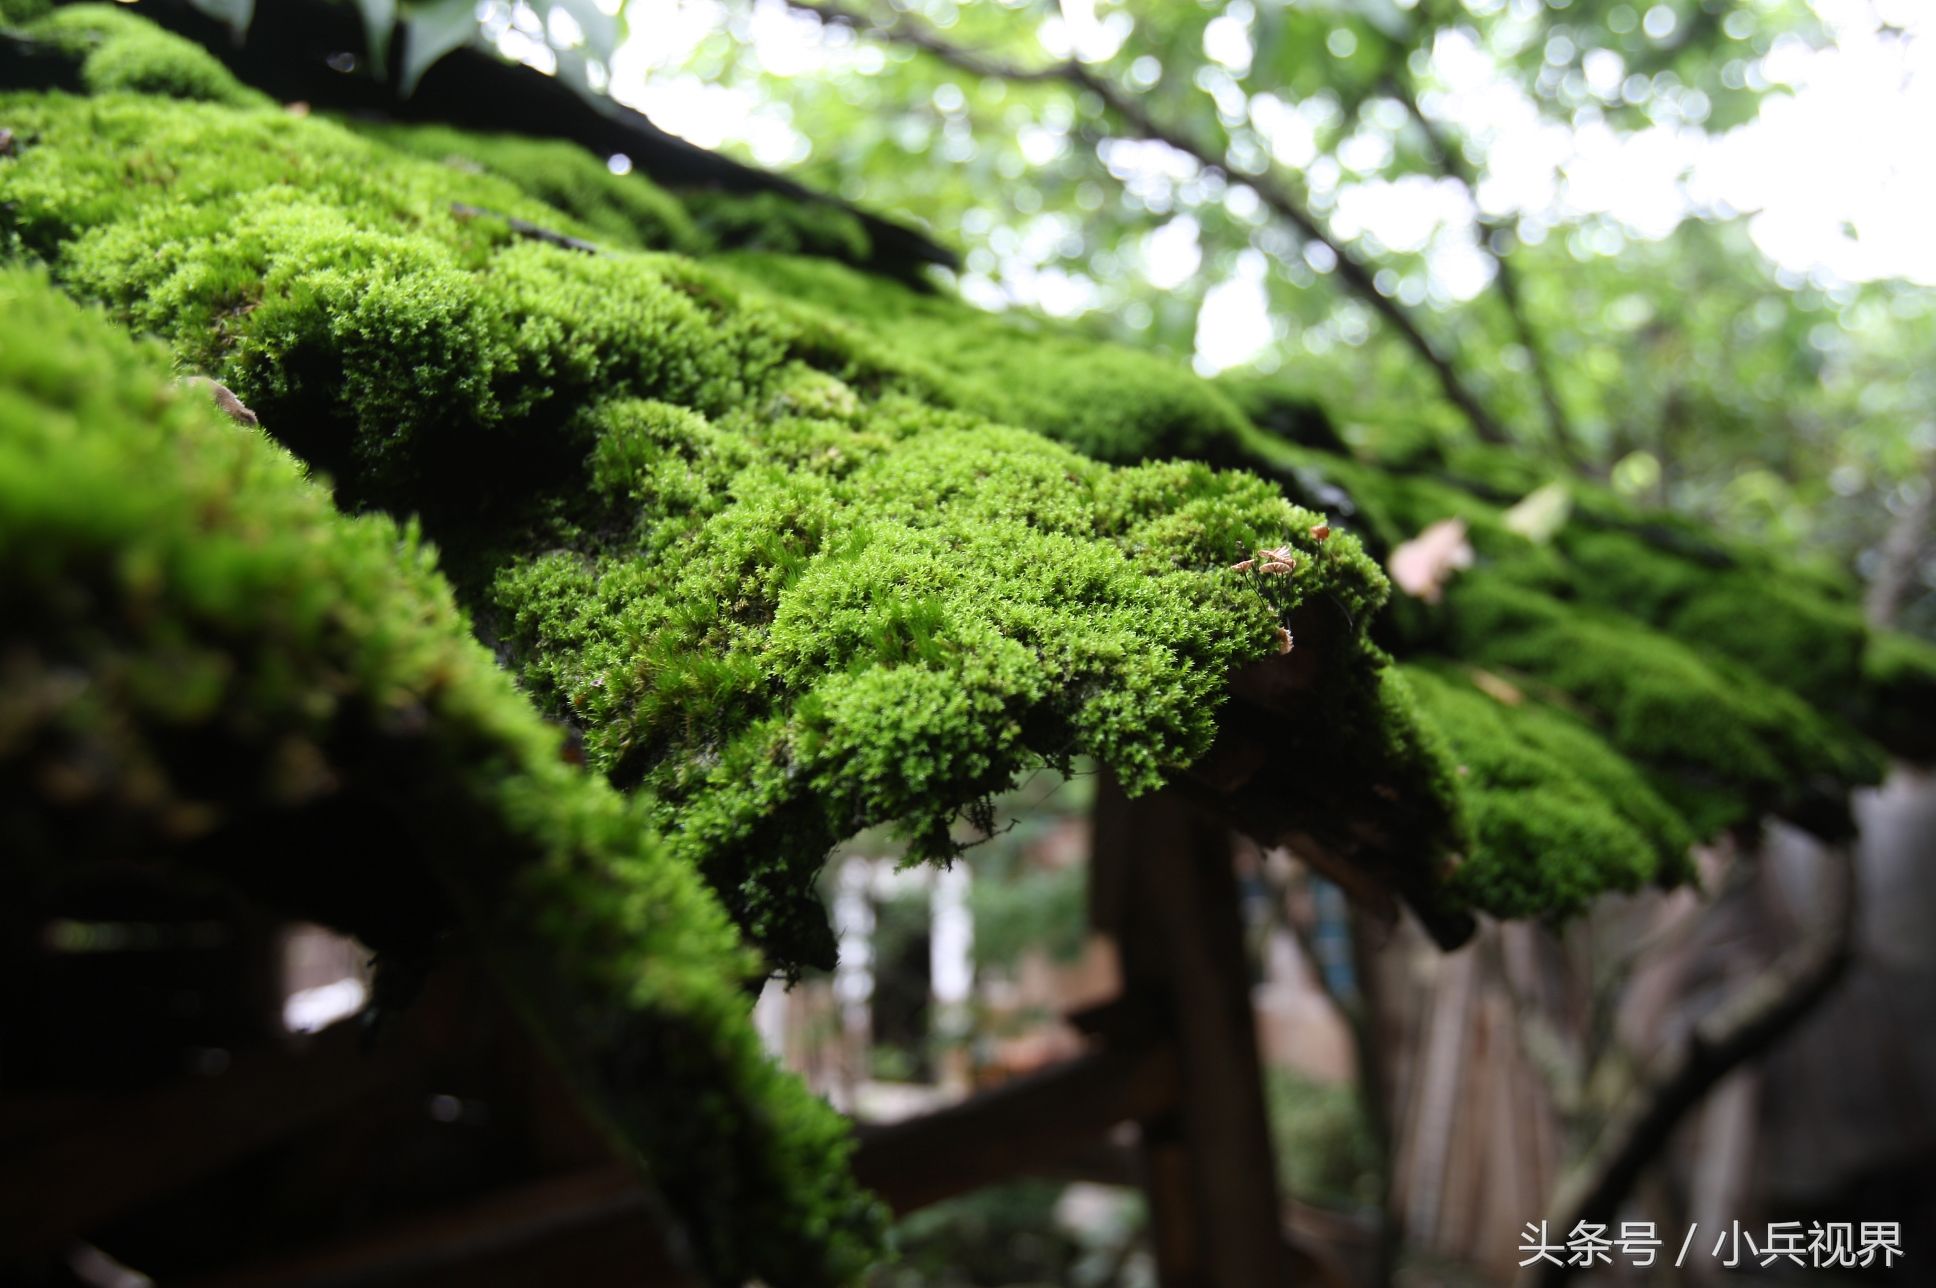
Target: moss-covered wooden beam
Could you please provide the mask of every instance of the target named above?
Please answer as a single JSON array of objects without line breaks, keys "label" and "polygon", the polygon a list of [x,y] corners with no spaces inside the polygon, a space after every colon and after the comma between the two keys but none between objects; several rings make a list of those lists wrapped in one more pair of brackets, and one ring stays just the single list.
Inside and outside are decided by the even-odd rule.
[{"label": "moss-covered wooden beam", "polygon": [[[1140,781],[1217,778],[1231,745],[1273,749],[1224,803],[1268,835],[1292,836],[1415,896],[1512,916],[1575,911],[1596,889],[1680,876],[1670,840],[1816,801],[1830,831],[1840,790],[1877,772],[1858,730],[1891,723],[1883,692],[1913,694],[1936,672],[1916,649],[1874,642],[1815,579],[1751,562],[1719,566],[1654,540],[1661,521],[1576,484],[1577,521],[1544,545],[1511,531],[1500,500],[1539,486],[1522,461],[1462,456],[1457,480],[1296,447],[1258,428],[1272,417],[1172,363],[1043,322],[994,316],[833,263],[842,235],[770,216],[797,254],[727,252],[747,229],[564,144],[416,126],[350,127],[219,102],[232,92],[149,72],[140,83],[97,78],[95,98],[17,94],[0,105],[30,145],[0,171],[0,235],[134,327],[166,335],[183,366],[221,376],[352,503],[421,515],[482,629],[548,710],[580,727],[594,764],[654,803],[655,820],[786,966],[830,951],[810,885],[826,844],[876,822],[897,826],[925,853],[949,853],[988,794],[1033,765],[1095,752]],[[1481,563],[1436,611],[1405,600],[1380,613],[1386,590],[1354,538],[1381,556],[1435,517],[1466,516]],[[1288,628],[1296,667],[1331,659],[1294,712],[1227,692],[1232,671],[1275,655]],[[517,239],[507,222],[453,218],[453,204],[483,207],[610,250],[592,258]],[[1683,827],[1666,827],[1605,761],[1633,771]],[[1180,456],[1248,468],[1267,481],[1155,460]],[[105,34],[153,30],[93,8]],[[1570,763],[1513,750],[1560,740]],[[1472,665],[1511,679],[1475,687]],[[1293,554],[1276,574],[1257,551]],[[1409,664],[1387,668],[1373,637]]]},{"label": "moss-covered wooden beam", "polygon": [[[626,201],[579,197],[612,252],[594,257],[517,238],[507,224],[454,218],[452,204],[482,206],[577,237],[579,221],[536,200],[546,145],[484,141],[485,173],[431,159],[453,140],[378,141],[275,110],[111,94],[0,99],[38,142],[1,176],[7,233],[77,292],[107,301],[132,325],[167,335],[184,363],[217,375],[354,501],[418,514],[446,550],[468,603],[543,706],[580,727],[592,765],[649,802],[666,841],[696,864],[781,969],[832,959],[813,880],[830,846],[868,826],[894,827],[919,855],[951,856],[991,797],[1030,769],[1091,754],[1146,791],[1208,751],[1231,672],[1283,649],[1292,612],[1320,600],[1342,616],[1325,713],[1273,784],[1340,813],[1344,800],[1312,788],[1355,745],[1366,763],[1441,788],[1446,777],[1405,767],[1428,743],[1397,731],[1410,709],[1382,697],[1381,663],[1364,639],[1386,585],[1354,542],[1259,479],[1181,462],[1112,466],[990,418],[973,387],[801,290],[778,295],[745,258],[732,271],[624,245],[622,220],[639,211],[638,242],[682,235],[629,175]],[[1243,422],[1194,376],[1099,350],[1096,392],[1111,394],[1089,434],[1161,435],[1203,413],[1231,433]],[[1448,824],[1392,847],[1429,872],[1457,835]],[[978,347],[979,316],[952,304],[964,363]],[[1037,357],[1082,372],[1082,351],[1060,340]],[[1455,818],[1451,802],[1426,795],[1420,816]],[[117,26],[138,22],[123,13],[68,10]]]},{"label": "moss-covered wooden beam", "polygon": [[[1830,832],[1842,793],[1880,770],[1864,731],[1926,749],[1936,648],[1862,628],[1832,583],[1764,559],[1701,560],[1605,493],[1573,485],[1581,521],[1537,542],[1513,529],[1501,503],[1541,485],[1511,459],[1463,455],[1452,470],[1401,469],[1273,438],[1270,418],[1178,365],[1037,320],[995,317],[851,268],[864,227],[766,194],[757,205],[675,194],[565,142],[291,115],[199,49],[110,6],[74,6],[28,30],[72,60],[71,91],[0,91],[0,258],[41,262],[52,284],[9,270],[0,371],[0,621],[0,819],[12,872],[132,848],[408,954],[455,932],[483,953],[690,1233],[690,1255],[716,1282],[839,1283],[870,1256],[874,1210],[848,1179],[841,1124],[763,1059],[743,1015],[746,976],[830,960],[814,879],[830,846],[870,826],[898,830],[914,854],[945,859],[974,838],[992,796],[1032,769],[1095,756],[1135,790],[1184,789],[1267,842],[1291,841],[1364,896],[1400,895],[1450,944],[1473,915],[1566,916],[1603,891],[1682,879],[1688,839],[1814,799]],[[1438,608],[1389,597],[1375,557],[1448,515],[1467,519],[1479,559]],[[115,329],[159,335],[175,373],[218,378],[334,490],[350,519],[260,434],[223,422]],[[541,711],[580,740],[595,775],[567,766]],[[600,246],[598,256],[519,236],[512,220]],[[53,289],[103,305],[112,324],[55,301]]]},{"label": "moss-covered wooden beam", "polygon": [[699,877],[654,833],[648,811],[566,761],[560,730],[542,721],[470,631],[417,528],[379,516],[345,518],[288,453],[224,416],[204,392],[174,383],[165,354],[59,295],[38,271],[0,269],[0,878],[17,897],[107,864],[135,864],[226,884],[281,915],[330,923],[391,958],[445,952],[452,935],[482,955],[657,1195],[691,1262],[708,1282],[848,1283],[876,1252],[877,1206],[849,1179],[845,1122],[765,1057],[740,990],[754,963]]}]

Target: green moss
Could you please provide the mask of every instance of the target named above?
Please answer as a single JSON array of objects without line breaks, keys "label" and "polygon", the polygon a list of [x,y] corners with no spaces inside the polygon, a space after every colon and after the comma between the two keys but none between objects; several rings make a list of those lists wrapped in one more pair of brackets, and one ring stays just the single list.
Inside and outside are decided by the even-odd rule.
[{"label": "green moss", "polygon": [[1811,709],[1791,693],[1720,657],[1704,657],[1676,640],[1644,630],[1634,619],[1527,590],[1482,569],[1461,578],[1456,595],[1448,595],[1449,646],[1457,656],[1483,665],[1522,672],[1571,697],[1598,720],[1613,745],[1648,766],[1665,796],[1704,834],[1750,818],[1765,810],[1807,802],[1817,793],[1834,793],[1836,783],[1876,781],[1882,768],[1873,748]]},{"label": "green moss", "polygon": [[1234,371],[1218,375],[1214,383],[1261,432],[1279,441],[1328,452],[1343,453],[1349,448],[1319,399],[1287,385],[1283,377],[1268,377]]},{"label": "green moss", "polygon": [[52,8],[52,0],[0,0],[0,23],[11,24],[25,24],[46,14]]},{"label": "green moss", "polygon": [[1859,688],[1868,632],[1857,605],[1825,597],[1804,578],[1760,560],[1738,559],[1717,566],[1669,554],[1631,532],[1582,530],[1566,534],[1563,545],[1573,567],[1572,584],[1581,596],[1637,616],[1683,641],[1724,654],[1820,707],[1842,711]]},{"label": "green moss", "polygon": [[1646,883],[1674,884],[1690,875],[1685,854],[1693,838],[1687,823],[1653,791],[1642,775],[1580,720],[1528,697],[1511,704],[1483,693],[1455,669],[1405,668],[1432,723],[1442,730],[1451,745],[1471,813],[1473,847],[1453,881],[1472,906],[1503,917],[1577,913],[1603,890],[1634,890]]},{"label": "green moss", "polygon": [[956,300],[875,278],[827,261],[743,255],[727,258],[732,267],[766,288],[867,329],[900,359],[898,366],[940,370],[953,400],[986,416],[1041,432],[1095,459],[1125,463],[1172,456],[1192,456],[1227,465],[1238,458],[1237,442],[1249,429],[1237,408],[1216,388],[1182,366],[1153,354],[1101,342],[1040,320],[972,311]]},{"label": "green moss", "polygon": [[[1383,595],[1383,578],[1349,541],[1311,538],[1317,522],[1261,481],[1180,463],[1113,469],[979,414],[964,378],[925,369],[880,336],[828,316],[825,300],[779,302],[755,285],[674,257],[620,251],[595,256],[518,240],[448,210],[458,199],[576,230],[578,221],[528,214],[501,181],[398,155],[326,122],[122,97],[84,100],[45,95],[18,104],[41,141],[3,180],[16,230],[74,289],[100,298],[230,384],[283,440],[334,472],[350,498],[420,511],[477,587],[474,601],[542,701],[582,724],[592,761],[621,784],[651,788],[670,844],[702,867],[738,918],[785,968],[832,954],[812,879],[829,846],[865,826],[893,824],[922,855],[953,853],[952,825],[1025,770],[1092,753],[1141,790],[1205,752],[1228,670],[1274,650],[1277,627],[1306,600],[1336,602],[1360,632]],[[1283,578],[1229,570],[1257,548],[1288,542],[1301,551],[1297,572]],[[1345,688],[1340,713],[1369,728],[1380,718],[1375,686]],[[1169,403],[1113,390],[1122,408],[1161,418]],[[1184,377],[1163,378],[1203,406],[1236,415]],[[1018,362],[1029,346],[1005,330],[998,350]],[[949,305],[970,335],[982,319]],[[1149,365],[1123,351],[1109,369]]]},{"label": "green moss", "polygon": [[165,363],[18,268],[0,273],[0,702],[0,837],[11,876],[140,853],[218,875],[280,910],[337,924],[380,948],[424,951],[456,917],[499,963],[539,1029],[562,1052],[689,1227],[716,1281],[835,1282],[854,1274],[869,1249],[872,1208],[844,1178],[845,1133],[837,1118],[769,1064],[747,1022],[740,983],[750,966],[717,902],[652,833],[648,808],[563,762],[559,732],[540,721],[468,629],[417,530],[378,516],[346,520],[289,456],[170,382]]},{"label": "green moss", "polygon": [[320,121],[122,97],[82,101],[49,94],[9,104],[9,114],[41,138],[5,175],[12,230],[25,246],[50,258],[69,288],[111,302],[132,325],[170,337],[185,362],[219,374],[293,446],[337,471],[357,498],[393,499],[407,487],[422,496],[426,472],[528,474],[531,454],[556,450],[556,429],[587,398],[637,391],[717,411],[743,402],[781,363],[784,334],[687,261],[642,255],[595,256],[513,238],[507,226],[454,213],[461,202],[587,234],[589,230],[532,201],[501,180],[401,156]]},{"label": "green moss", "polygon": [[[1439,519],[1463,519],[1477,558],[1472,572],[1453,575],[1439,610],[1403,598],[1383,625],[1384,636],[1402,656],[1445,654],[1486,664],[1515,666],[1540,676],[1563,670],[1562,690],[1594,693],[1586,701],[1620,748],[1665,776],[1706,831],[1772,807],[1798,809],[1832,829],[1848,825],[1844,810],[1826,807],[1836,782],[1871,782],[1880,764],[1858,729],[1900,750],[1914,737],[1870,703],[1862,666],[1869,635],[1858,608],[1805,572],[1752,552],[1736,551],[1670,517],[1643,514],[1588,483],[1569,482],[1574,511],[1549,544],[1534,542],[1509,527],[1491,484],[1461,485],[1442,473],[1396,473],[1328,453],[1279,446],[1294,491],[1316,497],[1338,488],[1349,498],[1349,522],[1383,556]],[[1490,473],[1517,486],[1549,480],[1502,466],[1496,453],[1480,452]],[[1671,713],[1677,708],[1693,713],[1683,732]]]},{"label": "green moss", "polygon": [[866,263],[872,252],[871,238],[862,222],[853,214],[833,204],[792,199],[772,191],[743,194],[701,188],[680,194],[706,240],[716,248],[768,252],[776,254],[820,257],[855,264]]},{"label": "green moss", "polygon": [[1363,534],[1368,545],[1385,557],[1435,522],[1453,517],[1462,520],[1479,560],[1524,585],[1549,589],[1570,587],[1574,576],[1558,550],[1529,540],[1506,525],[1505,508],[1435,475],[1394,472],[1330,453],[1299,450],[1283,453],[1315,488],[1342,488],[1352,506],[1346,525]]},{"label": "green moss", "polygon": [[[216,58],[200,46],[163,30],[111,4],[80,4],[60,8],[27,24],[26,33],[36,38],[67,45],[85,53],[80,68],[82,84],[92,93],[129,92],[242,106],[269,105],[267,97],[242,86]],[[33,5],[25,13],[8,15],[11,22],[32,16]]]},{"label": "green moss", "polygon": [[[1343,622],[1306,718],[1284,733],[1287,780],[1313,802],[1376,784],[1416,806],[1395,829],[1418,854],[1461,843],[1459,796],[1440,745],[1366,631],[1403,656],[1455,655],[1520,672],[1573,703],[1705,828],[1874,772],[1868,750],[1786,688],[1832,711],[1865,643],[1840,604],[1796,577],[1751,601],[1762,564],[1713,578],[1682,530],[1655,552],[1656,526],[1598,488],[1576,487],[1576,516],[1551,543],[1527,541],[1504,522],[1516,489],[1545,481],[1523,461],[1422,442],[1399,470],[1300,445],[1296,426],[1259,429],[1225,393],[1182,367],[1032,318],[994,316],[821,259],[740,252],[702,263],[637,247],[696,244],[657,189],[559,145],[414,127],[365,132],[286,114],[120,95],[0,97],[37,144],[0,172],[0,237],[50,263],[66,287],[169,339],[181,363],[219,375],[354,503],[417,513],[448,550],[468,603],[544,704],[582,727],[593,762],[624,787],[646,787],[669,846],[699,865],[782,966],[830,952],[811,882],[826,846],[864,826],[896,826],[920,854],[952,853],[959,825],[1018,772],[1092,753],[1144,787],[1205,752],[1228,668],[1268,652],[1291,614]],[[1410,601],[1380,620],[1383,578],[1351,539],[1306,540],[1322,510],[1381,557],[1439,517],[1465,518],[1480,558],[1438,611]],[[688,193],[706,241],[789,236],[827,211]],[[519,239],[505,220],[457,216],[462,203],[600,242],[600,256]],[[1294,577],[1231,573],[1234,560],[1289,539],[1301,552]],[[1171,454],[1255,466],[1270,482],[1155,461]],[[1261,417],[1286,414],[1266,389],[1232,386]],[[1753,607],[1773,608],[1782,630],[1757,630]],[[1607,879],[1639,870],[1629,848]]]},{"label": "green moss", "polygon": [[[296,119],[214,75],[129,14],[93,7],[53,21],[96,60],[123,39],[148,42],[87,74],[96,96],[0,94],[0,119],[33,144],[0,164],[0,245],[230,386],[349,503],[419,518],[345,520],[287,457],[160,389],[160,372],[14,274],[0,362],[0,627],[27,641],[30,671],[0,673],[0,802],[11,853],[41,865],[137,839],[375,943],[416,941],[455,923],[486,945],[528,1013],[659,1177],[714,1279],[808,1285],[850,1277],[867,1253],[872,1211],[847,1181],[840,1123],[758,1055],[735,980],[751,967],[730,916],[785,970],[832,954],[813,879],[830,845],[878,825],[931,858],[955,854],[1018,774],[1091,755],[1146,790],[1209,750],[1232,669],[1275,652],[1287,622],[1324,679],[1272,728],[1273,771],[1251,790],[1436,913],[1567,914],[1601,891],[1681,878],[1687,838],[1874,777],[1874,752],[1833,717],[1844,709],[1914,742],[1936,669],[1925,647],[1862,632],[1843,597],[1578,484],[1574,518],[1548,543],[1511,532],[1504,509],[1545,478],[1524,462],[1393,432],[1377,465],[1353,458],[1258,388],[1218,389],[1178,365],[1033,318],[990,315],[829,261],[866,255],[864,233],[832,208],[686,193],[691,218],[650,184],[554,143]],[[1374,558],[1450,514],[1466,519],[1479,557],[1436,610],[1410,600],[1393,616]],[[476,643],[417,531],[443,546],[465,609],[543,709],[578,730],[600,781],[561,764],[556,741]],[[1451,658],[1507,673],[1529,696],[1512,706],[1472,690]],[[270,865],[231,828],[249,810],[297,847]],[[84,808],[49,797],[47,763],[94,773]],[[1293,548],[1290,576],[1232,569],[1260,546]],[[510,219],[598,243],[595,255],[519,238]],[[369,845],[372,811],[402,838],[395,852]],[[1448,885],[1435,866],[1451,850],[1468,856]]]},{"label": "green moss", "polygon": [[[493,602],[532,690],[585,723],[588,755],[619,782],[645,782],[665,804],[667,832],[701,863],[737,914],[784,961],[824,961],[831,948],[810,886],[827,847],[864,827],[890,824],[923,856],[955,853],[954,824],[1027,769],[1094,754],[1141,791],[1207,749],[1228,669],[1273,650],[1276,625],[1303,600],[1322,593],[1369,601],[1382,582],[1351,544],[1310,539],[1314,516],[1294,510],[1262,482],[1175,463],[1112,471],[1028,434],[888,399],[869,407],[830,391],[824,374],[756,416],[710,422],[658,403],[610,402],[590,416],[593,482],[631,531],[513,563],[496,580]],[[1289,578],[1232,573],[1232,555],[1285,540],[1299,546],[1304,562]],[[851,407],[843,418],[794,415],[801,399]]]},{"label": "green moss", "polygon": [[1858,606],[1824,588],[1818,577],[1751,552],[1733,550],[1675,517],[1639,512],[1603,488],[1579,481],[1566,481],[1574,512],[1549,544],[1534,543],[1505,525],[1505,510],[1514,500],[1554,480],[1526,461],[1492,449],[1476,448],[1453,453],[1444,471],[1396,473],[1321,453],[1303,451],[1296,459],[1351,496],[1374,550],[1388,551],[1440,518],[1465,519],[1480,565],[1517,584],[1611,610],[1670,637],[1700,654],[1722,656],[1836,716],[1860,718],[1861,664],[1868,634]]},{"label": "green moss", "polygon": [[409,154],[460,169],[481,170],[510,182],[533,199],[571,215],[601,243],[634,249],[693,250],[701,246],[701,236],[682,204],[641,174],[614,175],[605,163],[572,143],[524,136],[472,134],[436,125],[401,125],[347,121],[347,127]]}]

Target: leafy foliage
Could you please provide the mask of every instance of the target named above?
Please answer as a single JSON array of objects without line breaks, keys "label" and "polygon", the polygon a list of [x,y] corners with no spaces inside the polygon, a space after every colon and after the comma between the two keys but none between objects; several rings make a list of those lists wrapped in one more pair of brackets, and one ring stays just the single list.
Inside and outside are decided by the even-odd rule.
[{"label": "leafy foliage", "polygon": [[[880,1268],[869,1280],[870,1288],[967,1288],[1018,1283],[1051,1283],[1102,1288],[1121,1283],[1119,1247],[1109,1245],[1133,1238],[1145,1218],[1139,1201],[1127,1195],[1114,1223],[1121,1229],[1083,1230],[1063,1224],[1056,1211],[1066,1187],[1051,1181],[1024,1180],[988,1188],[912,1213],[895,1228],[898,1263]],[[1097,1235],[1110,1242],[1096,1245]]]},{"label": "leafy foliage", "polygon": [[[1785,93],[1776,58],[1830,39],[1825,6],[1782,0],[1727,5],[1576,0],[1571,4],[1433,3],[1160,5],[1114,0],[1079,6],[843,1],[854,22],[823,24],[814,60],[793,52],[785,76],[759,65],[763,46],[811,42],[812,18],[781,42],[739,5],[721,8],[731,24],[670,67],[774,105],[800,137],[801,175],[850,198],[916,218],[967,251],[963,285],[976,301],[1042,307],[1102,333],[1183,354],[1218,349],[1202,328],[1213,295],[1256,290],[1267,309],[1253,370],[1323,406],[1353,447],[1380,446],[1395,437],[1463,441],[1472,433],[1418,359],[1344,282],[1334,253],[1267,209],[1252,178],[1282,185],[1372,270],[1380,292],[1423,314],[1423,325],[1522,447],[1609,478],[1620,491],[1831,567],[1873,569],[1890,518],[1925,488],[1936,448],[1926,416],[1933,293],[1897,280],[1859,284],[1777,270],[1750,239],[1750,222],[1721,201],[1690,201],[1685,217],[1638,229],[1582,203],[1566,167],[1533,164],[1554,141],[1602,152],[1719,134],[1754,118],[1767,98]],[[1213,168],[1143,139],[1080,82],[1100,77],[1219,164]],[[877,32],[917,26],[955,48],[1041,74],[1025,82],[980,76]],[[1936,573],[1925,544],[1904,619],[1926,633],[1936,619]],[[1417,212],[1409,234],[1363,218],[1372,201]]]},{"label": "leafy foliage", "polygon": [[1264,1091],[1283,1191],[1307,1203],[1345,1210],[1376,1206],[1379,1169],[1373,1140],[1354,1089],[1347,1084],[1319,1081],[1288,1067],[1268,1068]]}]

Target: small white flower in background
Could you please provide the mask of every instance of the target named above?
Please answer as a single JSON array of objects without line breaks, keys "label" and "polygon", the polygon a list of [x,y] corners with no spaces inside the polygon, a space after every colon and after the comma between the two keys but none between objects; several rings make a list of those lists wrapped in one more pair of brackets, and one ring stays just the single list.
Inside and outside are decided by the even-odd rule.
[{"label": "small white flower in background", "polygon": [[1426,527],[1419,535],[1397,547],[1391,554],[1387,570],[1393,582],[1408,595],[1435,604],[1441,601],[1445,584],[1455,572],[1470,567],[1474,560],[1474,551],[1467,537],[1467,526],[1461,518],[1441,519]]}]

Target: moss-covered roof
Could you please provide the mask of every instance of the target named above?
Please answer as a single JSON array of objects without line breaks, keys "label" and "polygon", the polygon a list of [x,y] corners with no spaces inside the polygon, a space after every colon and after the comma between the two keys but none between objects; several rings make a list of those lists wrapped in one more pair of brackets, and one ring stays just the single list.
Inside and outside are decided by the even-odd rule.
[{"label": "moss-covered roof", "polygon": [[753,965],[715,898],[654,832],[647,808],[566,763],[560,730],[542,720],[468,627],[417,528],[377,515],[347,518],[283,449],[226,421],[205,396],[172,383],[167,355],[58,294],[37,270],[0,268],[0,825],[8,881],[17,891],[58,882],[62,873],[131,857],[220,877],[275,908],[340,925],[382,952],[421,956],[446,929],[460,925],[486,947],[524,1013],[561,1054],[609,1126],[648,1160],[663,1198],[685,1221],[703,1265],[724,1282],[759,1273],[784,1282],[842,1282],[873,1246],[873,1207],[844,1177],[845,1135],[838,1118],[765,1059],[738,984]]},{"label": "moss-covered roof", "polygon": [[[645,786],[670,843],[690,855],[777,964],[827,963],[832,951],[812,883],[828,847],[864,826],[897,824],[925,854],[949,853],[951,822],[1033,767],[1093,754],[1143,789],[1208,749],[1227,672],[1279,650],[1279,629],[1298,605],[1318,595],[1342,606],[1361,636],[1386,588],[1350,537],[1317,538],[1323,516],[1295,508],[1270,483],[1189,463],[1102,464],[990,415],[1030,411],[984,397],[1006,387],[1047,405],[1043,363],[1083,366],[1060,336],[1024,371],[1012,333],[957,305],[944,306],[987,355],[990,372],[960,376],[777,272],[759,257],[713,262],[644,248],[693,242],[646,179],[581,168],[568,183],[598,226],[546,205],[496,172],[549,195],[577,157],[561,144],[475,140],[480,163],[446,164],[451,136],[435,130],[409,148],[278,110],[114,94],[83,98],[52,94],[0,102],[30,146],[5,172],[5,232],[77,294],[107,302],[134,328],[167,337],[182,364],[229,383],[281,440],[330,471],[344,500],[421,515],[458,575],[466,600],[546,709],[581,726],[593,765],[626,787]],[[1090,441],[1118,409],[1170,425],[1205,407],[1233,429],[1240,419],[1212,388],[1143,356],[1098,349],[1108,379],[1090,389]],[[593,254],[519,235],[511,219],[603,245]],[[1295,550],[1281,574],[1231,569],[1257,549]],[[627,245],[616,212],[649,210]]]},{"label": "moss-covered roof", "polygon": [[[866,275],[864,230],[835,208],[668,192],[558,143],[296,115],[240,86],[199,51],[110,6],[78,6],[28,29],[80,58],[82,92],[0,92],[0,121],[20,143],[0,164],[0,257],[42,265],[0,278],[0,659],[0,826],[12,861],[44,866],[130,842],[383,946],[464,926],[502,962],[532,1016],[649,1164],[712,1278],[802,1284],[845,1279],[870,1247],[872,1209],[845,1179],[838,1122],[758,1056],[737,985],[756,969],[733,924],[781,971],[832,956],[813,881],[830,846],[868,826],[896,827],[917,855],[947,857],[1017,774],[1091,755],[1144,791],[1189,768],[1226,764],[1236,701],[1273,757],[1236,815],[1295,814],[1364,838],[1415,902],[1515,916],[1569,914],[1603,891],[1683,879],[1690,840],[1778,809],[1832,831],[1847,787],[1879,772],[1876,744],[1927,755],[1936,670],[1929,645],[1871,633],[1834,587],[1569,482],[1559,527],[1523,536],[1506,508],[1549,481],[1517,460],[1464,452],[1373,462],[1272,432],[1323,427],[1254,387],[1216,386],[1165,360]],[[1401,540],[1450,515],[1467,521],[1479,558],[1436,607],[1391,596],[1379,564]],[[238,429],[167,384],[168,369],[217,377],[254,409],[267,433]],[[1298,703],[1277,702],[1257,669],[1310,662]],[[581,738],[592,774],[562,762],[557,725]],[[269,863],[260,837],[319,819]]]}]

